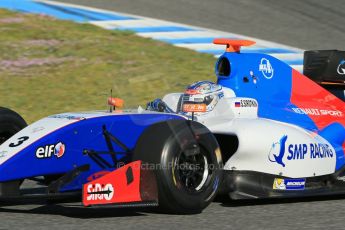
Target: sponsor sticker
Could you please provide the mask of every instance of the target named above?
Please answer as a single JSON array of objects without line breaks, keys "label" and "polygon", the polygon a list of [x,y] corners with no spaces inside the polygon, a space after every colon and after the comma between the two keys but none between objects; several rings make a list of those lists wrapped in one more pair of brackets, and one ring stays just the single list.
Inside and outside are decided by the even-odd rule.
[{"label": "sponsor sticker", "polygon": [[295,179],[289,179],[275,178],[273,184],[273,189],[276,190],[304,190],[305,188],[305,178]]},{"label": "sponsor sticker", "polygon": [[58,158],[62,157],[64,155],[65,151],[65,145],[61,142],[59,142],[59,143],[55,145],[54,151],[54,155]]},{"label": "sponsor sticker", "polygon": [[265,58],[262,58],[260,62],[259,69],[259,70],[263,75],[266,79],[270,79],[273,78],[274,72],[274,70],[269,60]]},{"label": "sponsor sticker", "polygon": [[56,118],[61,119],[76,120],[83,120],[86,118],[84,117],[76,116],[72,115],[62,114],[57,114],[59,115],[53,115],[48,117],[51,118]]},{"label": "sponsor sticker", "polygon": [[258,105],[256,101],[255,100],[247,99],[242,99],[242,100],[235,102],[235,107],[240,108],[240,107],[243,108],[247,108],[254,107],[254,108],[258,107]]},{"label": "sponsor sticker", "polygon": [[206,104],[184,104],[183,107],[183,111],[186,112],[206,112]]},{"label": "sponsor sticker", "polygon": [[287,162],[291,161],[309,159],[319,159],[334,158],[335,154],[331,146],[327,144],[323,143],[293,143],[287,144],[288,136],[284,134],[279,141],[273,143],[269,152],[268,157],[269,161],[274,162],[285,168]]},{"label": "sponsor sticker", "polygon": [[89,201],[109,201],[113,198],[114,194],[114,190],[113,185],[109,183],[104,185],[104,184],[97,183],[93,184],[92,183],[87,186],[87,195],[86,200]]},{"label": "sponsor sticker", "polygon": [[31,132],[34,133],[36,133],[41,131],[45,129],[45,128],[41,126],[42,127],[37,127],[33,128]]},{"label": "sponsor sticker", "polygon": [[64,154],[66,149],[65,144],[61,143],[63,142],[59,142],[56,144],[47,145],[37,148],[36,153],[36,157],[40,159],[51,158],[49,157],[56,156],[57,158],[61,158]]},{"label": "sponsor sticker", "polygon": [[312,108],[292,108],[293,111],[298,114],[303,114],[317,116],[325,116],[327,115],[335,117],[343,117],[343,113],[341,111],[335,110],[322,109]]},{"label": "sponsor sticker", "polygon": [[340,75],[345,75],[345,60],[341,60],[337,68],[337,73]]}]

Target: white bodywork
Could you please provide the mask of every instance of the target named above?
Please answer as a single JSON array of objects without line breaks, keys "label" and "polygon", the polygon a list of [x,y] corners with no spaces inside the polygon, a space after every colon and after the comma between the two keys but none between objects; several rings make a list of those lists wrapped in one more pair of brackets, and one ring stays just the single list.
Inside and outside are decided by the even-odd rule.
[{"label": "white bodywork", "polygon": [[[214,110],[203,115],[195,117],[197,121],[205,125],[213,134],[224,134],[233,135],[238,138],[239,145],[237,150],[225,164],[224,170],[254,171],[294,178],[309,177],[331,174],[335,172],[336,160],[336,153],[334,148],[323,138],[315,133],[308,131],[297,126],[268,119],[257,118],[258,106],[256,99],[234,97],[231,93],[227,93],[225,97],[220,100]],[[175,110],[181,94],[167,94],[162,100]]]},{"label": "white bodywork", "polygon": [[[213,111],[206,113],[195,118],[199,122],[205,125],[213,134],[223,134],[236,136],[239,144],[236,151],[225,164],[224,170],[254,171],[294,178],[301,177],[310,177],[331,174],[335,172],[336,158],[336,154],[334,148],[325,139],[318,135],[294,125],[261,118],[257,116],[259,106],[256,99],[236,97],[232,90],[228,89],[224,97],[220,99]],[[52,132],[68,125],[82,120],[111,115],[116,116],[118,113],[100,112],[87,112],[83,113],[68,113],[55,115],[39,120],[16,134],[0,146],[0,165],[7,161],[23,149]],[[178,110],[177,106],[181,93],[167,94],[163,99],[174,112]],[[16,144],[24,136],[30,137],[23,144],[13,147],[8,147],[12,143]],[[140,108],[136,111],[131,111],[131,113],[156,113],[144,110]]]}]

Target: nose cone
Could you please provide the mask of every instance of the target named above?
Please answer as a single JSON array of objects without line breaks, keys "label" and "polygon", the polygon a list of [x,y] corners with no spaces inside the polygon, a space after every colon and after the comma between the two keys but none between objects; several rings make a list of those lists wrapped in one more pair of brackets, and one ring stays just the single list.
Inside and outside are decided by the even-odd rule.
[{"label": "nose cone", "polygon": [[[10,160],[10,159],[29,147],[39,140],[50,134],[71,124],[80,121],[77,119],[64,119],[51,117],[47,117],[36,122],[28,126],[10,138],[1,145],[0,146],[0,165],[1,165]],[[55,153],[57,157],[62,157],[65,151],[65,146],[60,142],[55,148]]]}]

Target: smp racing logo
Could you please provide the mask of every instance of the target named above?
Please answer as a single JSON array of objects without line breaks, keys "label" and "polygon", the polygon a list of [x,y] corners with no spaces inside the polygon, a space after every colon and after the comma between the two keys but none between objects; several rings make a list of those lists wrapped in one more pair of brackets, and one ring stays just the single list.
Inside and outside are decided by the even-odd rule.
[{"label": "smp racing logo", "polygon": [[64,143],[60,142],[59,143],[40,147],[36,150],[36,157],[40,159],[43,159],[52,157],[53,155],[57,157],[57,158],[61,158],[64,155],[66,148]]},{"label": "smp racing logo", "polygon": [[259,70],[263,75],[265,78],[269,79],[273,78],[274,72],[274,70],[269,60],[265,58],[262,58],[259,66]]},{"label": "smp racing logo", "polygon": [[269,161],[274,162],[284,167],[285,167],[288,162],[299,160],[310,159],[318,159],[333,158],[335,155],[333,148],[327,144],[321,143],[311,143],[291,144],[287,144],[288,137],[289,136],[285,135],[280,138],[278,142],[273,143],[269,152],[268,157]]},{"label": "smp racing logo", "polygon": [[286,136],[288,135],[284,135],[278,142],[273,143],[269,153],[269,155],[268,157],[271,162],[275,162],[283,167],[285,167],[285,162],[284,164],[283,160],[285,153],[285,145],[288,137]]},{"label": "smp racing logo", "polygon": [[113,198],[114,194],[114,189],[112,185],[112,184],[109,183],[105,185],[103,184],[97,183],[95,184],[89,184],[87,187],[87,195],[86,200],[89,201],[109,201]]},{"label": "smp racing logo", "polygon": [[340,75],[345,75],[345,60],[341,60],[337,68],[337,73]]}]

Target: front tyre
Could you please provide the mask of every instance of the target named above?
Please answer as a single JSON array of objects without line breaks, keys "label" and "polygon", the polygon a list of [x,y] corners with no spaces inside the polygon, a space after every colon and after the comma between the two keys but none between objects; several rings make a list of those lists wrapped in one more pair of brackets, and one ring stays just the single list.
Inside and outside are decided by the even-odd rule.
[{"label": "front tyre", "polygon": [[222,178],[222,161],[219,146],[214,136],[206,127],[199,123],[191,121],[181,120],[172,120],[155,124],[146,129],[138,141],[134,153],[133,160],[142,160],[144,164],[147,163],[149,168],[154,170],[156,177],[158,189],[159,203],[160,208],[165,212],[174,213],[199,213],[210,204],[216,195]]},{"label": "front tyre", "polygon": [[0,107],[0,145],[4,142],[9,138],[22,129],[27,126],[27,125],[25,121],[20,115],[15,112],[11,110],[6,108]]}]

